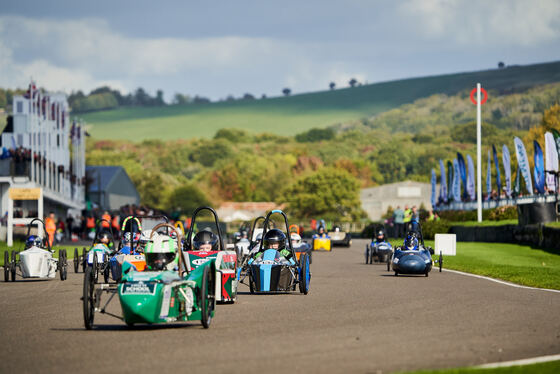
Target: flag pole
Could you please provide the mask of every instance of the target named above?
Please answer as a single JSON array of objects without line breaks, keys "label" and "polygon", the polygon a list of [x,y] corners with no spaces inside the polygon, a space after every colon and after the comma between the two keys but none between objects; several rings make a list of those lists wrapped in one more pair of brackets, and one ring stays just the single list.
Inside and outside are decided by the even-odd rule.
[{"label": "flag pole", "polygon": [[481,84],[477,82],[477,210],[478,222],[482,222],[482,196],[481,173]]}]

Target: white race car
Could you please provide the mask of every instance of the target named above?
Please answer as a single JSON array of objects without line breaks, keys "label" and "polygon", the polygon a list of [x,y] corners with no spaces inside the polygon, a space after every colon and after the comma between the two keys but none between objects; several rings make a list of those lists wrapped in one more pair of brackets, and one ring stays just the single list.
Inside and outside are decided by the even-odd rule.
[{"label": "white race car", "polygon": [[66,280],[67,276],[67,255],[66,250],[62,249],[58,251],[58,259],[54,257],[55,251],[51,249],[48,239],[44,239],[30,234],[31,227],[36,220],[43,225],[43,232],[47,232],[43,221],[37,218],[31,221],[28,226],[27,239],[24,250],[20,252],[12,251],[10,257],[7,251],[4,254],[4,275],[5,281],[9,280],[11,273],[11,280],[15,282],[18,268],[21,278],[29,278],[50,279],[55,278],[57,270],[59,272],[61,280]]}]

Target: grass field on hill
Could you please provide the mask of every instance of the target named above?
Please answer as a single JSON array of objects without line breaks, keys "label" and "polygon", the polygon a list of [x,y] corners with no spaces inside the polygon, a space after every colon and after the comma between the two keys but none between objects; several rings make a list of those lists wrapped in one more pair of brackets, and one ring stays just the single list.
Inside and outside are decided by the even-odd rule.
[{"label": "grass field on hill", "polygon": [[197,105],[126,108],[91,113],[80,115],[90,126],[89,130],[94,139],[117,139],[137,141],[152,138],[167,140],[181,138],[212,137],[218,129],[232,127],[245,129],[254,133],[268,132],[284,135],[291,135],[316,127],[324,127],[375,115],[421,98],[436,94],[445,94],[452,95],[462,91],[467,91],[479,81],[490,92],[516,92],[538,85],[560,81],[560,62],[533,65],[509,67],[505,69],[445,75],[401,80],[341,89],[260,100],[244,100]]}]

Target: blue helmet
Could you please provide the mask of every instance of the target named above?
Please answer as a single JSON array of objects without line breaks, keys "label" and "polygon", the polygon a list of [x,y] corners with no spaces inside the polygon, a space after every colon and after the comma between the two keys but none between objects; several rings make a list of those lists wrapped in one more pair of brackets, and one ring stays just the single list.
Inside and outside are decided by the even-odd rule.
[{"label": "blue helmet", "polygon": [[404,244],[405,248],[405,250],[418,250],[418,244],[419,246],[418,240],[415,235],[411,235],[409,234],[405,240]]},{"label": "blue helmet", "polygon": [[41,247],[42,245],[42,238],[41,238],[38,236],[34,235],[30,235],[27,239],[25,244],[25,248],[27,249],[32,247],[34,246]]}]

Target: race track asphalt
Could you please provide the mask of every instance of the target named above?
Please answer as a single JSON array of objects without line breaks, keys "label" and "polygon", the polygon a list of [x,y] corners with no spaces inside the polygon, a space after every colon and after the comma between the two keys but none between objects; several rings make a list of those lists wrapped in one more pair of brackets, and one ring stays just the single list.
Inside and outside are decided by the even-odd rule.
[{"label": "race track asphalt", "polygon": [[[95,330],[85,331],[83,324],[81,297],[83,274],[74,274],[70,266],[68,280],[0,282],[0,373],[111,373],[115,372],[144,373],[234,373],[279,372],[308,373],[382,373],[407,370],[467,366],[560,353],[560,294],[514,287],[452,273],[432,271],[429,277],[395,277],[382,265],[365,265],[363,258],[364,240],[355,240],[351,248],[335,248],[333,253],[313,253],[311,292],[305,296],[298,293],[279,295],[249,295],[247,287],[241,285],[238,300],[234,305],[219,305],[210,329],[206,330],[198,323],[146,326],[129,329],[119,320],[97,313]],[[119,313],[118,299],[114,299],[113,311]]]}]

